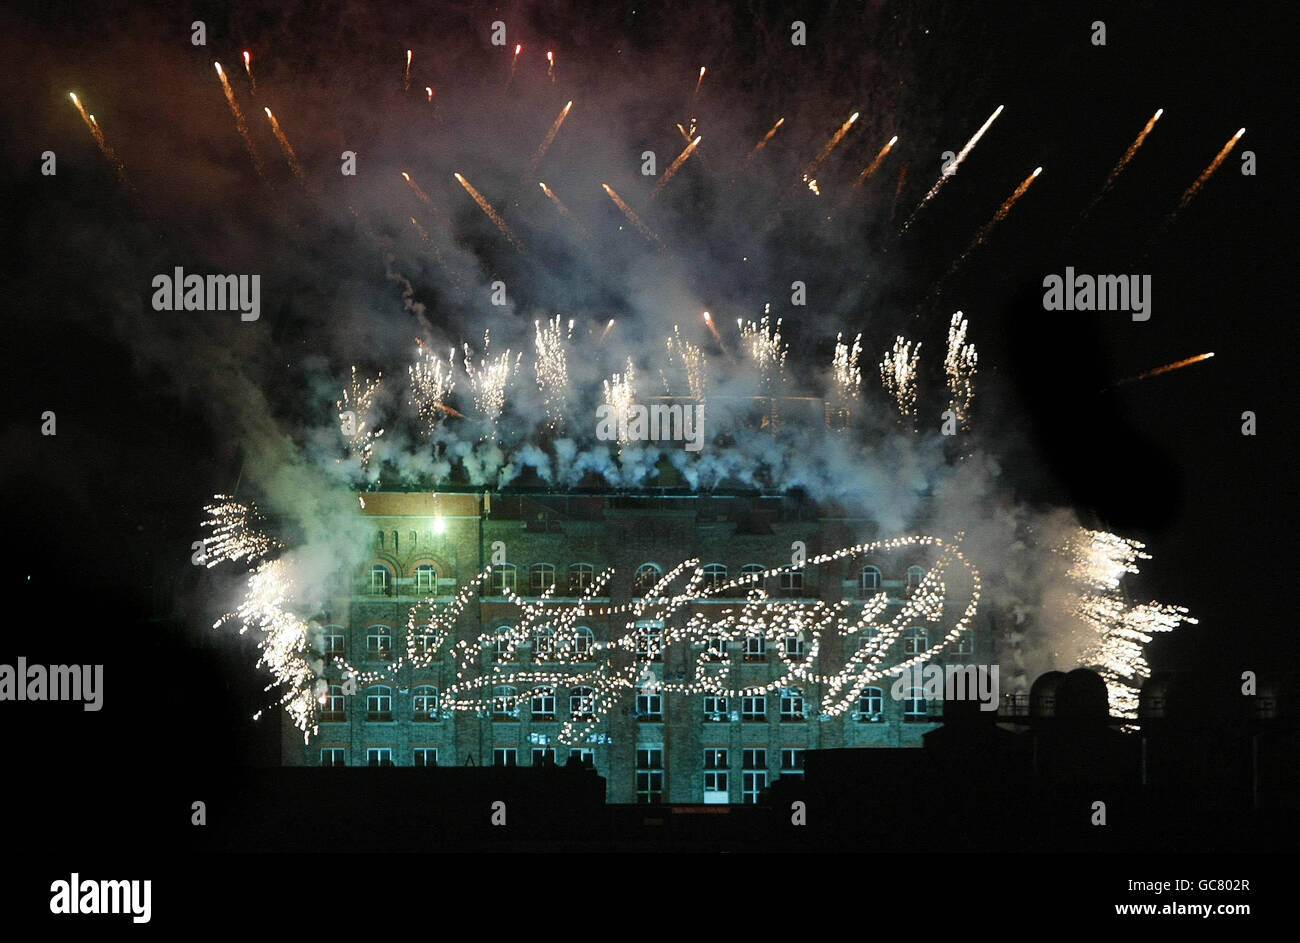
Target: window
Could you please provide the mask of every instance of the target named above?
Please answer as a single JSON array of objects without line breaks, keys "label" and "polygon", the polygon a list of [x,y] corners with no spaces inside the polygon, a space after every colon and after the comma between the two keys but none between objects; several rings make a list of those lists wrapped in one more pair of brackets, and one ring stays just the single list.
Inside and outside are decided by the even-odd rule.
[{"label": "window", "polygon": [[754,586],[761,588],[763,583],[762,575],[765,569],[761,564],[753,563],[749,563],[742,566],[740,573],[742,578],[752,578]]},{"label": "window", "polygon": [[641,720],[661,721],[663,710],[663,695],[656,693],[652,694],[641,693],[636,696],[636,713]]},{"label": "window", "polygon": [[574,633],[573,648],[574,654],[584,661],[595,651],[595,636],[593,630],[585,626],[576,626]]},{"label": "window", "polygon": [[928,649],[928,635],[926,627],[911,627],[904,636],[904,653],[910,655],[922,653]]},{"label": "window", "polygon": [[411,530],[413,531],[409,531],[409,550],[413,551],[416,547],[418,539],[417,531]]},{"label": "window", "polygon": [[370,767],[390,767],[394,766],[393,757],[393,750],[390,748],[367,748],[367,765]]},{"label": "window", "polygon": [[717,722],[723,722],[729,720],[728,700],[726,696],[712,695],[704,695],[704,711],[705,719]]},{"label": "window", "polygon": [[957,654],[969,655],[973,653],[974,645],[974,632],[970,629],[963,629],[959,631],[957,639]]},{"label": "window", "polygon": [[801,721],[805,719],[805,703],[801,688],[789,688],[781,691],[780,700],[780,712],[782,721]]},{"label": "window", "polygon": [[639,659],[650,661],[662,661],[662,622],[656,621],[637,621],[636,626],[636,653]]},{"label": "window", "polygon": [[802,778],[804,774],[804,760],[805,750],[801,748],[782,748],[781,753],[781,777],[797,777]]},{"label": "window", "polygon": [[327,658],[345,657],[345,633],[343,628],[339,626],[327,626],[324,631],[323,639],[324,647],[324,652]]},{"label": "window", "polygon": [[703,566],[702,590],[711,591],[719,589],[727,580],[727,566],[717,563],[713,563]]},{"label": "window", "polygon": [[413,688],[413,721],[434,721],[438,719],[438,689],[432,685],[421,685]]},{"label": "window", "polygon": [[392,657],[392,630],[385,626],[373,626],[368,630],[367,641],[367,659],[381,661],[389,661]]},{"label": "window", "polygon": [[572,564],[568,569],[569,587],[569,595],[574,596],[581,596],[594,585],[595,570],[593,565],[584,563]]},{"label": "window", "polygon": [[727,658],[727,642],[724,636],[720,635],[713,635],[708,637],[706,651],[710,658],[721,660]]},{"label": "window", "polygon": [[756,696],[742,696],[742,720],[749,721],[766,721],[766,696],[761,694]]},{"label": "window", "polygon": [[909,590],[913,590],[919,587],[925,575],[925,568],[915,565],[908,568],[906,572],[906,585]]},{"label": "window", "polygon": [[780,574],[780,588],[783,593],[793,594],[797,594],[802,592],[804,585],[804,573],[802,569],[783,569]]},{"label": "window", "polygon": [[571,689],[569,700],[571,716],[576,720],[582,720],[591,719],[594,715],[594,707],[595,693],[593,688],[584,686]]},{"label": "window", "polygon": [[882,574],[879,568],[868,565],[861,570],[859,580],[859,596],[864,598],[874,595],[880,591],[882,584]]},{"label": "window", "polygon": [[757,803],[760,793],[767,787],[767,762],[765,749],[744,749],[743,754],[742,787],[742,801],[747,804]]},{"label": "window", "polygon": [[556,766],[556,750],[553,748],[534,748],[531,752],[531,762],[533,767],[552,766]]},{"label": "window", "polygon": [[418,767],[436,767],[438,764],[438,750],[435,748],[414,748],[413,753],[413,766]]},{"label": "window", "polygon": [[431,593],[436,590],[438,576],[436,568],[431,564],[425,563],[417,566],[414,570],[416,591],[422,593]]},{"label": "window", "polygon": [[393,722],[392,705],[392,693],[391,688],[384,686],[375,686],[368,689],[366,697],[367,711],[366,721],[371,722]]},{"label": "window", "polygon": [[428,624],[416,627],[413,638],[415,653],[421,656],[436,656],[438,650],[436,632],[433,626]]},{"label": "window", "polygon": [[548,563],[538,563],[531,566],[529,573],[529,582],[530,592],[534,595],[540,595],[555,585],[555,567]]},{"label": "window", "polygon": [[370,570],[370,590],[371,594],[386,595],[392,582],[392,571],[384,564],[373,564]]},{"label": "window", "polygon": [[346,751],[342,748],[323,748],[321,751],[321,767],[342,767],[346,766]]},{"label": "window", "polygon": [[549,660],[553,650],[553,630],[546,626],[537,626],[533,632],[534,659],[539,661]]},{"label": "window", "polygon": [[904,700],[904,722],[922,722],[928,719],[928,707],[923,688],[919,687],[908,688],[907,696]]},{"label": "window", "polygon": [[805,654],[805,642],[802,634],[802,629],[798,629],[794,634],[786,635],[783,640],[784,653],[787,658],[793,660],[801,660]]},{"label": "window", "polygon": [[514,659],[511,635],[512,629],[508,626],[501,626],[496,631],[496,636],[494,642],[494,657],[496,661],[509,661]]},{"label": "window", "polygon": [[381,551],[384,550],[385,544],[385,534],[383,530],[378,530],[376,538],[376,548]]},{"label": "window", "polygon": [[587,769],[594,769],[595,756],[593,748],[571,748],[569,752],[570,759],[577,758],[583,767]]},{"label": "window", "polygon": [[661,803],[664,787],[663,745],[647,745],[638,747],[637,751],[636,788],[637,800],[638,804],[656,804]]},{"label": "window", "polygon": [[399,550],[399,540],[398,531],[395,530],[391,532],[392,542],[392,549],[395,555]]},{"label": "window", "polygon": [[510,719],[518,715],[517,692],[513,686],[498,686],[493,688],[492,711],[495,720],[503,720]]},{"label": "window", "polygon": [[645,596],[663,576],[663,571],[656,565],[649,562],[638,567],[633,580],[632,596]]},{"label": "window", "polygon": [[883,718],[883,689],[875,686],[864,688],[859,697],[859,720],[863,722],[881,722]]},{"label": "window", "polygon": [[729,798],[729,766],[728,749],[704,749],[703,776],[703,801],[707,804],[726,804]]},{"label": "window", "polygon": [[321,722],[346,722],[345,701],[343,687],[337,684],[329,684],[327,695],[322,700]]},{"label": "window", "polygon": [[744,641],[744,660],[748,662],[762,661],[766,661],[766,638],[762,635],[748,635]]},{"label": "window", "polygon": [[493,748],[493,765],[503,767],[513,767],[517,766],[517,748]]},{"label": "window", "polygon": [[490,594],[494,596],[504,596],[515,591],[516,583],[516,568],[514,564],[492,564],[490,580]]},{"label": "window", "polygon": [[533,720],[555,720],[556,698],[554,688],[543,686],[532,689],[530,701],[530,710]]}]

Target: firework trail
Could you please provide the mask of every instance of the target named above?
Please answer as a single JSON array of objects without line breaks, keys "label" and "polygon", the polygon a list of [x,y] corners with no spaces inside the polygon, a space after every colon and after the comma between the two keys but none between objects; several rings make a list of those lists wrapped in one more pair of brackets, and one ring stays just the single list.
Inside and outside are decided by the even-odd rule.
[{"label": "firework trail", "polygon": [[784,122],[784,117],[780,117],[765,135],[754,147],[744,160],[748,161],[760,152],[770,141]]},{"label": "firework trail", "polygon": [[1201,173],[1193,184],[1185,191],[1171,217],[1176,214],[1187,206],[1227,157],[1237,142],[1244,134],[1246,129],[1244,127],[1239,129],[1220,151],[1208,167]]},{"label": "firework trail", "polygon": [[427,231],[413,216],[408,218],[421,237],[424,243],[432,248],[431,240]]},{"label": "firework trail", "polygon": [[694,88],[692,99],[692,108],[696,104],[704,76],[706,72],[706,67],[701,65],[699,72],[697,82]]},{"label": "firework trail", "polygon": [[528,174],[531,175],[536,169],[552,144],[573,104],[573,100],[569,100],[553,123],[530,164]]},{"label": "firework trail", "polygon": [[610,198],[623,212],[628,219],[642,236],[660,248],[664,247],[656,233],[648,227],[623,199],[609,185],[602,183],[602,187]]},{"label": "firework trail", "polygon": [[949,393],[949,408],[955,415],[962,429],[969,430],[970,411],[974,396],[974,379],[977,369],[978,356],[974,343],[966,343],[968,323],[959,309],[952,317],[949,328],[947,353],[945,359],[945,371]]},{"label": "firework trail", "polygon": [[[603,381],[604,402],[614,408],[620,433],[626,432],[630,407],[634,404],[636,395],[634,363],[629,356],[626,363],[626,372],[622,374],[612,374],[612,380]],[[620,446],[628,441],[619,436]]]},{"label": "firework trail", "polygon": [[237,129],[255,166],[256,171],[260,178],[263,174],[263,168],[259,157],[253,146],[244,115],[235,98],[229,82],[219,62],[213,62],[220,80],[224,94],[236,123]]},{"label": "firework trail", "polygon": [[105,138],[93,115],[89,115],[79,100],[75,93],[69,92],[69,97],[87,126],[103,155],[115,169],[120,180],[123,184],[127,183],[125,167]]},{"label": "firework trail", "polygon": [[516,44],[510,65],[507,83],[507,88],[512,81],[516,70],[517,62],[522,50],[522,44]]},{"label": "firework trail", "polygon": [[490,339],[489,332],[485,330],[482,359],[477,367],[471,359],[471,349],[468,344],[464,344],[465,360],[465,371],[468,375],[476,406],[482,415],[487,419],[494,430],[504,408],[508,388],[518,368],[522,354],[517,355],[512,363],[509,348],[494,360],[489,358]]},{"label": "firework trail", "polygon": [[691,155],[702,140],[702,136],[696,136],[687,146],[668,168],[653,190],[650,199],[655,199],[659,193],[667,184]]},{"label": "firework trail", "polygon": [[568,208],[543,181],[538,183],[540,187],[559,212],[577,231],[584,240],[588,240],[592,237],[589,232],[572,214]]},{"label": "firework trail", "polygon": [[600,336],[599,342],[603,343],[603,342],[615,323],[615,319],[609,319]]},{"label": "firework trail", "polygon": [[898,203],[901,195],[902,190],[907,180],[910,162],[904,162],[900,170],[893,201],[891,208],[891,224],[896,216]]},{"label": "firework trail", "polygon": [[1105,195],[1111,190],[1117,179],[1142,145],[1163,113],[1163,107],[1156,110],[1108,176],[1101,189],[1081,215],[1087,217]]},{"label": "firework trail", "polygon": [[276,118],[269,107],[264,107],[264,111],[271,125],[274,134],[292,171],[301,183],[306,184],[302,168],[291,145]]},{"label": "firework trail", "polygon": [[721,348],[723,345],[723,341],[712,319],[710,312],[704,311],[702,316],[710,332]]},{"label": "firework trail", "polygon": [[917,371],[921,342],[916,343],[915,348],[899,334],[896,339],[892,352],[886,353],[880,364],[880,370],[883,389],[895,400],[901,416],[906,418],[915,416],[917,393]]},{"label": "firework trail", "polygon": [[521,252],[526,252],[525,248],[517,239],[504,221],[488,202],[472,185],[468,180],[459,173],[454,173],[455,178],[469,194],[512,245]]},{"label": "firework trail", "polygon": [[855,123],[859,116],[859,112],[854,112],[830,138],[807,168],[804,174],[804,181],[813,178],[817,170],[824,161],[841,141]]},{"label": "firework trail", "polygon": [[[679,362],[682,375],[691,398],[704,403],[707,384],[707,362],[701,348],[683,339],[678,326],[674,324],[673,333],[666,341],[669,363]],[[664,383],[666,393],[671,396],[673,392],[666,374],[661,370],[661,377]]]},{"label": "firework trail", "polygon": [[374,440],[383,435],[383,429],[372,432],[370,426],[376,395],[382,379],[382,372],[373,380],[358,377],[357,368],[352,366],[350,385],[344,389],[342,399],[337,402],[341,432],[348,443],[350,455],[359,458],[361,469],[365,470],[371,457]]},{"label": "firework trail", "polygon": [[898,136],[894,135],[882,148],[873,160],[859,175],[853,184],[854,188],[860,188],[871,176],[878,168],[883,159],[889,152],[898,140]]},{"label": "firework trail", "polygon": [[244,50],[242,56],[246,72],[250,82],[251,95],[256,95],[256,81],[251,69],[251,56],[249,50]]},{"label": "firework trail", "polygon": [[412,50],[408,49],[406,52],[406,60],[404,76],[404,91],[409,91],[411,76]]},{"label": "firework trail", "polygon": [[834,388],[834,404],[827,404],[828,415],[834,414],[839,428],[846,428],[851,417],[851,406],[860,398],[862,378],[859,361],[862,350],[860,332],[855,338],[851,347],[842,341],[842,333],[837,333],[836,344],[832,362],[832,376]]},{"label": "firework trail", "polygon": [[1041,165],[1022,181],[995,214],[991,220],[978,230],[972,241],[955,261],[945,277],[952,274],[968,256],[972,250],[985,241],[996,225],[1004,219],[1015,204],[1024,194],[1041,173]]},{"label": "firework trail", "polygon": [[542,394],[549,426],[553,430],[558,430],[562,427],[569,381],[567,362],[567,342],[572,339],[573,321],[569,319],[566,332],[561,325],[561,318],[558,314],[544,329],[539,321],[535,321],[535,343],[536,355],[534,367],[538,388]]},{"label": "firework trail", "polygon": [[553,85],[555,80],[554,69],[554,56],[553,51],[547,50],[547,57],[548,65],[547,74]]},{"label": "firework trail", "polygon": [[905,230],[910,226],[918,212],[936,196],[946,181],[956,174],[961,164],[973,149],[980,139],[1003,110],[1004,106],[1000,104],[996,109],[965,145],[950,164],[941,171],[941,175],[908,219],[904,225]]},{"label": "firework trail", "polygon": [[431,86],[426,86],[427,102],[432,103],[435,92]]},{"label": "firework trail", "polygon": [[446,364],[433,354],[431,350],[420,343],[420,359],[409,367],[411,402],[431,435],[445,414],[460,416],[444,402],[455,387],[454,368],[455,347],[451,348]]},{"label": "firework trail", "polygon": [[213,535],[203,540],[203,552],[206,567],[211,568],[223,562],[246,560],[251,563],[273,552],[284,548],[281,544],[261,531],[260,527],[266,520],[254,506],[240,504],[228,495],[215,495],[214,502],[203,509],[209,515],[200,526],[211,529]]},{"label": "firework trail", "polygon": [[1214,352],[1206,352],[1165,365],[1132,377],[1126,378],[1116,382],[1113,386],[1118,386],[1136,382],[1180,369],[1211,358],[1215,356]]}]

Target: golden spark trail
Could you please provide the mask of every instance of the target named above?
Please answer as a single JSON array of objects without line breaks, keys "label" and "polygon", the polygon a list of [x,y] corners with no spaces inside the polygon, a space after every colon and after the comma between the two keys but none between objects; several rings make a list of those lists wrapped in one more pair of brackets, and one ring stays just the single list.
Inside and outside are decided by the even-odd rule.
[{"label": "golden spark trail", "polygon": [[553,51],[548,50],[547,53],[548,69],[547,73],[553,84],[555,79],[554,74],[554,56]]},{"label": "golden spark trail", "polygon": [[601,186],[643,237],[662,248],[662,244],[658,236],[648,227],[622,198],[607,184],[602,183]]},{"label": "golden spark trail", "polygon": [[784,122],[784,117],[780,117],[762,139],[758,142],[750,153],[746,156],[746,161],[751,159],[767,145]]},{"label": "golden spark trail", "polygon": [[712,319],[710,312],[706,311],[703,314],[703,319],[714,338],[721,347],[722,339]]},{"label": "golden spark trail", "polygon": [[[978,230],[972,241],[954,262],[944,277],[945,279],[954,273],[976,247],[984,242],[997,224],[1005,218],[1015,204],[1042,172],[1041,165],[1022,181],[995,214],[993,218]],[[935,285],[935,293],[937,294],[943,280]]]},{"label": "golden spark trail", "polygon": [[939,178],[917,207],[904,225],[904,229],[908,228],[918,212],[923,207],[938,194],[943,185],[950,177],[954,176],[962,163],[994,121],[1004,109],[1004,105],[999,105],[996,109],[971,138],[956,156],[952,163],[942,170]]},{"label": "golden spark trail", "polygon": [[274,135],[279,143],[287,161],[292,171],[301,183],[306,183],[302,168],[290,143],[269,107],[264,107],[264,111],[272,127]]},{"label": "golden spark trail", "polygon": [[406,52],[406,61],[404,77],[404,91],[409,91],[411,75],[412,50],[408,49]]},{"label": "golden spark trail", "polygon": [[419,186],[407,172],[404,171],[400,173],[404,179],[412,188],[422,202],[432,205],[430,198],[426,192]]},{"label": "golden spark trail", "polygon": [[855,181],[854,188],[859,188],[865,183],[878,168],[883,159],[889,152],[898,140],[898,136],[894,135],[882,148],[870,164],[863,170]]},{"label": "golden spark trail", "polygon": [[125,167],[112,148],[107,143],[102,131],[93,115],[88,114],[75,93],[70,92],[69,97],[87,126],[103,155],[113,166],[120,180],[123,184],[127,183]]},{"label": "golden spark trail", "polygon": [[562,216],[577,229],[580,235],[585,239],[590,239],[590,234],[582,224],[576,219],[565,205],[544,182],[539,182],[539,186],[556,207]]},{"label": "golden spark trail", "polygon": [[1128,148],[1119,162],[1109,175],[1103,187],[1103,193],[1110,189],[1119,175],[1127,165],[1144,142],[1163,112],[1162,107],[1153,114],[1132,144]]},{"label": "golden spark trail", "polygon": [[529,173],[534,172],[556,137],[573,104],[573,100],[569,100],[555,120],[540,146],[530,165]]},{"label": "golden spark trail", "polygon": [[1224,146],[1211,163],[1200,175],[1182,196],[1174,213],[1185,208],[1214,173],[1226,158],[1236,143],[1244,134],[1246,129],[1242,127],[1234,135]]},{"label": "golden spark trail", "polygon": [[599,339],[600,342],[603,342],[615,323],[615,319],[611,318],[607,323]]},{"label": "golden spark trail", "polygon": [[426,86],[427,101],[431,104],[435,93],[433,88],[430,86]]},{"label": "golden spark trail", "polygon": [[702,66],[700,67],[699,74],[692,98],[692,105],[694,105],[698,98],[703,79],[706,72],[706,67]]},{"label": "golden spark trail", "polygon": [[428,233],[418,222],[415,217],[409,217],[410,221],[420,235],[426,245],[431,245],[431,241]]},{"label": "golden spark trail", "polygon": [[1135,376],[1118,381],[1115,386],[1136,382],[1180,369],[1211,358],[1215,356],[1214,352],[1206,352],[1165,365]]},{"label": "golden spark trail", "polygon": [[263,175],[263,167],[251,140],[244,115],[236,101],[230,84],[219,62],[214,62],[227,102],[235,119],[238,131],[252,159],[259,177]]},{"label": "golden spark trail", "polygon": [[691,155],[702,140],[702,136],[696,136],[667,169],[652,192],[650,199],[653,200],[672,178]]},{"label": "golden spark trail", "polygon": [[459,173],[454,173],[454,177],[471,196],[484,212],[494,223],[502,233],[515,248],[522,252],[526,251],[523,246],[517,239],[504,221],[483,196],[474,188],[470,182]]},{"label": "golden spark trail", "polygon": [[854,112],[835,133],[828,141],[810,164],[805,172],[804,181],[812,178],[820,165],[839,144],[858,118],[860,113]]},{"label": "golden spark trail", "polygon": [[249,50],[245,50],[242,54],[246,72],[249,78],[252,95],[256,95],[256,81],[251,69],[251,58]]},{"label": "golden spark trail", "polygon": [[513,79],[516,69],[518,59],[522,49],[522,44],[516,44],[513,56],[511,60],[510,68],[507,82],[507,86],[509,86]]}]

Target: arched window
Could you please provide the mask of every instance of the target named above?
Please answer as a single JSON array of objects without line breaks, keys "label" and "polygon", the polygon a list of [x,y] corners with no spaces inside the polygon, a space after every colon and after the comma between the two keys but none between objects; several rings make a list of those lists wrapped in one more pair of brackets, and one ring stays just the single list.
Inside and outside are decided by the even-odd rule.
[{"label": "arched window", "polygon": [[547,686],[540,686],[532,689],[530,709],[531,715],[534,720],[555,720],[556,698],[554,688]]},{"label": "arched window", "polygon": [[592,629],[586,626],[577,626],[574,631],[574,637],[573,646],[575,655],[584,658],[591,655],[595,649],[595,635]]},{"label": "arched window", "polygon": [[924,568],[917,565],[915,565],[908,568],[906,572],[906,584],[908,589],[914,590],[920,586],[926,572]]},{"label": "arched window", "polygon": [[643,620],[636,623],[636,654],[639,659],[649,661],[662,661],[663,647],[662,637],[663,623],[655,620]]},{"label": "arched window", "polygon": [[427,624],[415,627],[413,639],[415,655],[423,656],[434,655],[437,651],[437,639],[436,632],[433,626]]},{"label": "arched window", "polygon": [[367,659],[381,661],[388,661],[392,659],[392,646],[393,636],[391,628],[380,625],[369,627],[367,637]]},{"label": "arched window", "polygon": [[805,719],[805,703],[803,693],[800,688],[795,687],[782,690],[780,696],[780,712],[782,721],[801,721]]},{"label": "arched window", "polygon": [[325,627],[322,638],[324,655],[328,658],[345,657],[345,646],[346,634],[343,626],[332,625]]},{"label": "arched window", "polygon": [[492,711],[495,719],[508,719],[518,715],[517,690],[511,686],[498,686],[493,688]]},{"label": "arched window", "polygon": [[432,593],[437,587],[438,573],[436,567],[429,563],[422,563],[416,567],[414,571],[416,590],[421,593]]},{"label": "arched window", "polygon": [[394,554],[399,553],[399,536],[397,530],[393,530],[391,533],[392,539],[392,549]]},{"label": "arched window", "polygon": [[740,571],[742,578],[753,578],[753,584],[761,587],[762,581],[762,575],[765,569],[763,565],[755,563],[748,563],[743,565]]},{"label": "arched window", "polygon": [[392,570],[387,566],[378,562],[370,567],[370,583],[369,587],[372,594],[387,595],[393,582]]},{"label": "arched window", "polygon": [[909,722],[920,722],[928,719],[928,706],[924,694],[924,689],[920,687],[913,687],[908,689],[906,698],[904,700],[904,721]]},{"label": "arched window", "polygon": [[438,702],[438,689],[432,685],[420,685],[413,688],[413,720],[425,722],[437,720]]},{"label": "arched window", "polygon": [[783,593],[789,595],[797,595],[802,593],[804,585],[804,572],[802,568],[789,567],[782,569],[779,575],[780,588]]},{"label": "arched window", "polygon": [[385,549],[385,535],[383,530],[378,530],[376,537],[376,548],[381,551]]},{"label": "arched window", "polygon": [[508,592],[514,592],[516,587],[516,568],[514,564],[506,563],[492,565],[491,572],[491,595],[498,596],[504,596]]},{"label": "arched window", "polygon": [[884,692],[882,688],[871,686],[863,689],[859,697],[859,719],[864,722],[881,722],[883,718]]},{"label": "arched window", "polygon": [[418,539],[417,531],[411,530],[408,535],[409,545],[409,550],[413,552],[416,548]]},{"label": "arched window", "polygon": [[864,598],[875,595],[880,591],[882,584],[882,572],[877,566],[869,565],[862,568],[859,578],[859,596]]},{"label": "arched window", "polygon": [[534,660],[549,660],[553,650],[553,630],[547,626],[538,626],[533,631]]},{"label": "arched window", "polygon": [[645,563],[638,568],[634,576],[632,595],[637,596],[645,596],[663,576],[663,570],[654,563]]},{"label": "arched window", "polygon": [[548,563],[536,563],[531,566],[529,573],[529,580],[530,592],[534,595],[540,595],[553,586],[555,582],[555,567]]},{"label": "arched window", "polygon": [[574,596],[582,596],[590,587],[594,585],[595,569],[592,564],[584,563],[578,563],[570,566],[568,570],[569,586],[569,595]]},{"label": "arched window", "polygon": [[925,627],[916,626],[908,629],[904,637],[904,653],[910,655],[918,654],[928,649],[928,633]]},{"label": "arched window", "polygon": [[707,591],[715,590],[722,586],[727,580],[727,566],[717,563],[710,563],[703,567],[703,575],[702,588]]},{"label": "arched window", "polygon": [[569,701],[571,715],[574,720],[586,720],[594,716],[595,691],[592,687],[581,686],[571,689]]},{"label": "arched window", "polygon": [[376,685],[367,689],[366,698],[367,713],[365,718],[369,722],[389,722],[393,721],[392,704],[392,688],[381,685]]},{"label": "arched window", "polygon": [[508,661],[514,658],[511,641],[511,626],[501,626],[496,631],[493,652],[496,661]]}]

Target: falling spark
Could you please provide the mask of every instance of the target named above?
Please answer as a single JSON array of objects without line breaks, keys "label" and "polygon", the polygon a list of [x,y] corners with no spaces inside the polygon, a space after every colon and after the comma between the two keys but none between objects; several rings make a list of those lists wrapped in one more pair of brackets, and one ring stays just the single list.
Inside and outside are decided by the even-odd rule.
[{"label": "falling spark", "polygon": [[489,358],[490,339],[489,332],[485,330],[482,358],[477,367],[471,359],[471,347],[465,343],[465,371],[468,375],[476,406],[479,412],[488,420],[494,431],[504,407],[508,388],[513,377],[517,371],[522,354],[517,355],[512,363],[509,349],[494,359]]},{"label": "falling spark", "polygon": [[521,252],[525,252],[524,246],[516,238],[505,222],[482,195],[476,190],[468,180],[459,173],[453,173],[456,179],[513,246]]},{"label": "falling spark", "polygon": [[545,194],[552,202],[560,213],[579,233],[585,239],[590,239],[590,233],[572,214],[570,210],[566,206],[544,182],[539,182],[539,185]]},{"label": "falling spark", "polygon": [[404,91],[409,91],[411,75],[412,54],[412,50],[408,49],[406,52],[406,62],[404,76]]},{"label": "falling spark", "polygon": [[1215,356],[1214,352],[1206,352],[1165,365],[1135,376],[1118,381],[1115,386],[1136,382],[1180,369],[1211,358]]},{"label": "falling spark", "polygon": [[373,381],[357,376],[357,368],[352,366],[349,386],[344,389],[342,399],[337,402],[341,430],[348,443],[350,454],[359,459],[362,471],[366,469],[371,456],[374,440],[383,435],[383,430],[372,432],[370,422],[373,417],[375,401],[382,377],[382,371]]},{"label": "falling spark", "polygon": [[854,112],[830,138],[807,168],[804,174],[804,181],[806,182],[813,177],[819,167],[841,141],[857,120],[859,116],[859,112]]},{"label": "falling spark", "polygon": [[892,352],[886,353],[880,364],[880,370],[883,388],[895,401],[902,417],[910,417],[915,415],[917,391],[917,371],[921,342],[916,343],[915,348],[899,334],[896,339]]},{"label": "falling spark", "polygon": [[263,108],[272,127],[274,135],[279,143],[287,161],[292,171],[300,182],[305,182],[303,171],[291,146],[278,121],[268,107]]},{"label": "falling spark", "polygon": [[1245,134],[1245,127],[1239,129],[1220,151],[1208,167],[1200,174],[1196,180],[1183,194],[1174,213],[1185,208],[1227,157],[1236,143]]},{"label": "falling spark", "polygon": [[1041,173],[1042,167],[1040,166],[1024,179],[1001,206],[992,219],[983,226],[976,234],[971,243],[958,258],[950,270],[949,275],[964,260],[975,247],[983,243],[995,227],[1007,216],[1011,209]]},{"label": "falling spark", "polygon": [[[667,340],[666,345],[670,362],[679,361],[690,397],[703,403],[707,384],[707,362],[701,348],[683,339],[678,326],[674,324],[673,333]],[[673,393],[667,377],[661,370],[661,375],[668,395]]]},{"label": "falling spark", "polygon": [[[619,431],[623,434],[627,430],[629,411],[635,400],[636,393],[635,382],[635,368],[632,360],[629,356],[626,363],[626,372],[622,374],[612,374],[612,380],[603,381],[604,402],[614,408]],[[620,435],[619,441],[621,445],[628,441]]]},{"label": "falling spark", "polygon": [[755,146],[746,158],[747,161],[751,159],[769,143],[784,122],[784,117],[780,117],[766,134]]},{"label": "falling spark", "polygon": [[610,318],[603,330],[599,340],[603,342],[615,323],[615,319]]},{"label": "falling spark", "polygon": [[246,560],[251,563],[272,552],[283,549],[281,544],[261,531],[260,527],[266,520],[254,505],[239,504],[231,496],[215,495],[214,502],[203,508],[208,516],[201,526],[212,529],[212,536],[204,538],[202,552],[206,567],[211,568],[223,562]]},{"label": "falling spark", "polygon": [[112,148],[106,141],[102,131],[93,115],[89,115],[74,92],[69,92],[69,97],[87,126],[101,152],[114,168],[120,180],[123,184],[127,183],[125,167]]},{"label": "falling spark", "polygon": [[249,78],[251,90],[252,94],[256,95],[256,81],[251,69],[251,58],[249,50],[245,50],[242,54],[246,72]]},{"label": "falling spark", "polygon": [[702,136],[696,136],[667,169],[652,192],[651,197],[652,201],[672,178],[691,155],[702,140]]},{"label": "falling spark", "polygon": [[427,100],[430,104],[433,100],[434,94],[434,89],[430,86],[426,86],[426,90]]},{"label": "falling spark", "polygon": [[454,366],[455,347],[451,348],[445,363],[434,355],[430,349],[420,343],[420,359],[409,367],[411,401],[425,425],[428,433],[432,433],[445,414],[460,415],[445,405],[445,401],[455,387]]},{"label": "falling spark", "polygon": [[710,312],[704,310],[703,315],[703,319],[714,338],[721,347],[722,339],[712,319]]},{"label": "falling spark", "polygon": [[949,393],[949,408],[955,415],[963,430],[969,429],[970,410],[974,395],[974,378],[977,370],[978,356],[974,343],[966,343],[968,323],[959,309],[952,317],[948,334],[948,346],[945,361],[945,371]]},{"label": "falling spark", "polygon": [[1104,184],[1083,215],[1086,216],[1111,189],[1119,176],[1135,155],[1146,139],[1163,113],[1163,108],[1159,108],[1151,117],[1108,176]]},{"label": "falling spark", "polygon": [[251,140],[244,115],[236,101],[230,84],[219,62],[214,62],[226,99],[236,122],[237,129],[255,166],[256,171],[260,177],[263,173],[263,167]]},{"label": "falling spark", "polygon": [[426,245],[432,245],[430,237],[426,229],[413,217],[409,217],[410,221],[417,231]]},{"label": "falling spark", "polygon": [[694,105],[698,98],[703,79],[707,68],[701,65],[697,81],[692,98],[692,104]]},{"label": "falling spark", "polygon": [[513,55],[511,60],[507,84],[508,85],[512,82],[516,69],[517,62],[522,49],[522,44],[516,44]]},{"label": "falling spark", "polygon": [[558,315],[543,328],[540,321],[535,321],[535,343],[536,355],[534,367],[538,388],[542,394],[549,426],[553,430],[561,429],[563,423],[569,379],[567,363],[567,342],[572,339],[573,320],[568,321],[567,332],[562,326],[562,318]]},{"label": "falling spark", "polygon": [[878,168],[883,159],[889,152],[898,140],[898,136],[894,135],[882,148],[870,164],[860,173],[853,186],[857,188],[862,186]]},{"label": "falling spark", "polygon": [[555,120],[541,144],[530,165],[529,174],[535,171],[540,162],[553,142],[573,104],[571,99],[566,104]]},{"label": "falling spark", "polygon": [[661,248],[662,244],[659,238],[609,185],[602,183],[601,186],[643,237]]},{"label": "falling spark", "polygon": [[937,195],[945,182],[956,174],[961,164],[974,148],[980,139],[1003,110],[1004,106],[1000,104],[956,156],[954,160],[943,169],[939,178],[917,207],[904,225],[904,229],[908,228],[918,212]]}]

